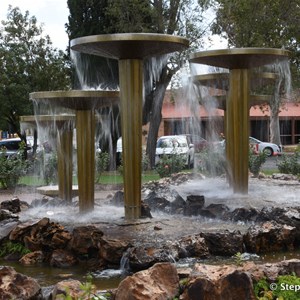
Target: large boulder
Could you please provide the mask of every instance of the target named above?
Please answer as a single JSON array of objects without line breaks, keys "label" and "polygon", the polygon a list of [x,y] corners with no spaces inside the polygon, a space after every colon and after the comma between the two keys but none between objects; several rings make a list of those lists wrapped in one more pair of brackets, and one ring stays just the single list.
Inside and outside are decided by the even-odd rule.
[{"label": "large boulder", "polygon": [[279,224],[275,222],[266,222],[261,225],[254,225],[249,228],[247,232],[244,236],[244,240],[245,246],[247,251],[253,253],[265,253],[275,251],[280,251],[293,250],[296,237],[296,228],[291,226]]},{"label": "large boulder", "polygon": [[203,208],[205,203],[205,199],[203,195],[188,195],[186,200],[186,204],[184,208],[184,215],[192,216],[193,215],[199,215]]},{"label": "large boulder", "polygon": [[0,300],[13,299],[19,299],[26,300],[37,299],[40,295],[41,291],[41,287],[35,279],[28,277],[22,274],[18,273],[11,267],[5,266],[0,266]]},{"label": "large boulder", "polygon": [[231,256],[239,252],[243,252],[243,236],[240,231],[236,230],[235,231],[223,230],[225,231],[213,232],[205,232],[201,233],[201,235],[205,240],[209,250],[210,254],[215,255],[227,256]]},{"label": "large boulder", "polygon": [[253,289],[252,279],[248,273],[238,270],[233,266],[224,266],[202,265],[200,264],[195,266],[183,295],[180,298],[184,300],[242,300],[240,299],[255,300],[256,298]]},{"label": "large boulder", "polygon": [[103,232],[94,226],[92,225],[89,225],[85,226],[79,226],[73,229],[72,236],[72,238],[69,243],[69,249],[75,253],[80,256],[84,255],[84,256],[88,255],[89,257],[93,257],[98,254],[98,252],[103,234]]},{"label": "large boulder", "polygon": [[116,265],[119,266],[124,253],[130,245],[127,242],[115,239],[102,238],[100,242],[100,257],[105,261],[110,264]]},{"label": "large boulder", "polygon": [[172,249],[168,247],[164,246],[157,248],[159,247],[153,246],[148,246],[144,245],[146,246],[140,246],[129,248],[127,251],[127,256],[130,269],[135,272],[136,271],[140,271],[148,268],[159,262],[169,262],[173,261],[172,253]]},{"label": "large boulder", "polygon": [[25,245],[29,250],[33,251],[37,251],[50,252],[55,249],[59,248],[64,249],[68,244],[71,238],[71,236],[69,232],[65,230],[64,226],[54,222],[50,222],[49,218],[44,218],[36,222],[37,221],[28,222],[20,224],[13,229],[9,235],[9,239],[14,242],[19,242]]},{"label": "large boulder", "polygon": [[115,300],[161,300],[172,299],[178,294],[179,290],[179,280],[178,276],[177,271],[174,265],[170,263],[158,263],[152,267],[147,270],[138,272],[133,275],[128,277],[122,281],[119,285],[115,296]]},{"label": "large boulder", "polygon": [[206,258],[210,255],[208,247],[204,238],[199,235],[190,235],[180,239],[176,244],[179,258],[193,257],[202,258]]},{"label": "large boulder", "polygon": [[52,252],[52,253],[50,261],[50,266],[55,267],[61,268],[65,268],[73,266],[77,264],[78,262],[77,258],[69,251],[62,249],[57,249]]}]

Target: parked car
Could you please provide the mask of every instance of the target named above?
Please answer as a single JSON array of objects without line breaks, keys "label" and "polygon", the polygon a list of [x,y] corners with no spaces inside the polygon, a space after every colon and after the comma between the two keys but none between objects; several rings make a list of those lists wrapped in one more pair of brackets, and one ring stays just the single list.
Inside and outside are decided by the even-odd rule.
[{"label": "parked car", "polygon": [[188,134],[186,135],[190,140],[190,144],[191,142],[194,146],[194,151],[196,152],[200,152],[208,149],[210,145],[210,144],[207,140],[202,137],[197,135]]},{"label": "parked car", "polygon": [[273,143],[265,142],[263,142],[253,137],[249,137],[249,144],[252,149],[256,152],[259,153],[265,153],[268,157],[273,156],[281,155],[282,153],[282,147]]},{"label": "parked car", "polygon": [[[7,138],[9,139],[4,139],[0,140],[0,150],[1,152],[5,151],[6,158],[7,157],[11,157],[17,154],[20,148],[21,139],[19,138]],[[28,143],[27,148],[28,151],[32,150],[31,149],[31,147]]]},{"label": "parked car", "polygon": [[157,164],[161,158],[165,155],[182,155],[185,161],[185,165],[191,168],[194,164],[194,146],[187,135],[171,135],[169,136],[164,136],[160,137],[157,141],[156,150],[155,163]]},{"label": "parked car", "polygon": [[[249,137],[249,145],[250,147],[256,154],[261,153],[265,153],[268,157],[282,155],[282,147],[273,143],[265,142],[259,140],[253,137]],[[223,140],[222,143],[222,148],[225,149],[225,140]]]}]

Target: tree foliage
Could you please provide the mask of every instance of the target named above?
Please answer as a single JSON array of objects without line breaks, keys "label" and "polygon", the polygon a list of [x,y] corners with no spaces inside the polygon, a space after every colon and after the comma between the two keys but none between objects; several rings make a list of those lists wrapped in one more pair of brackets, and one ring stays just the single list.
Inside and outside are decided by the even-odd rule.
[{"label": "tree foliage", "polygon": [[300,28],[298,24],[300,17],[300,5],[298,0],[213,0],[208,2],[215,7],[216,17],[212,25],[212,29],[213,33],[223,35],[228,39],[229,46],[240,47],[260,47],[283,48],[291,51],[291,60],[293,73],[294,85],[300,87],[300,55],[299,51],[300,45]]},{"label": "tree foliage", "polygon": [[[291,73],[294,87],[298,88],[300,85],[300,57],[299,53],[300,39],[300,29],[297,23],[300,17],[300,6],[298,0],[213,0],[211,1],[199,0],[200,5],[212,5],[215,9],[216,17],[211,27],[213,33],[221,35],[227,38],[229,47],[255,47],[278,48],[284,48],[290,51]],[[273,97],[273,99],[270,103],[270,135],[271,141],[277,144],[281,144],[280,138],[279,115],[281,104],[280,98],[288,91],[290,85],[288,80],[289,73],[282,73],[282,66],[274,66],[272,71],[278,73],[279,77]]]},{"label": "tree foliage", "polygon": [[[202,39],[204,33],[201,29],[201,24],[202,16],[200,8],[194,0],[130,0],[126,1],[120,0],[92,1],[94,0],[68,0],[68,4],[70,11],[69,23],[67,26],[69,37],[72,38],[93,34],[106,34],[131,32],[156,33],[184,36],[190,40],[191,46],[188,51],[181,53],[176,53],[168,57],[156,74],[154,80],[150,78],[153,69],[158,70],[158,65],[153,65],[153,60],[149,60],[145,61],[145,72],[144,81],[152,84],[145,84],[145,95],[146,100],[144,106],[143,120],[144,124],[150,122],[147,143],[147,153],[150,159],[150,164],[154,167],[155,149],[159,125],[161,121],[161,110],[165,92],[173,76],[181,68],[183,61],[187,58],[188,52],[200,47]],[[100,58],[101,68],[97,67],[98,71],[95,71],[96,63],[88,63],[88,69],[85,63],[85,72],[95,73],[94,79],[99,80],[117,82],[119,78],[116,76],[107,78],[103,70],[112,70],[115,75],[117,72],[117,65],[109,65],[106,60]],[[90,58],[95,62],[97,58]]]},{"label": "tree foliage", "polygon": [[29,92],[63,89],[69,88],[70,83],[70,78],[68,69],[68,57],[61,51],[53,48],[52,43],[49,36],[43,34],[43,28],[39,26],[35,17],[30,17],[28,10],[23,15],[18,7],[13,8],[9,6],[6,20],[1,21],[0,34],[0,100],[1,104],[0,109],[0,128],[21,135],[19,124],[19,116],[33,114],[33,105],[29,98]]}]

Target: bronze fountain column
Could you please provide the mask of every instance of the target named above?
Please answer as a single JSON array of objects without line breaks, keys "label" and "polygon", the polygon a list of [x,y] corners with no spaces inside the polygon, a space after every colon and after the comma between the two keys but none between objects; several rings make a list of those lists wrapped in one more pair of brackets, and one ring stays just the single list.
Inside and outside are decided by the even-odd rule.
[{"label": "bronze fountain column", "polygon": [[76,114],[76,132],[77,154],[78,176],[79,209],[80,213],[91,212],[94,208],[94,195],[95,173],[95,109],[111,106],[119,102],[119,93],[112,91],[101,91],[89,90],[85,91],[81,90],[74,90],[70,91],[61,91],[35,92],[30,94],[30,98],[35,101],[41,101],[46,102],[50,105],[55,105],[59,107],[63,107],[75,110]]},{"label": "bronze fountain column", "polygon": [[75,115],[65,114],[54,116],[50,115],[21,116],[20,119],[21,124],[29,124],[38,128],[40,126],[44,128],[48,128],[50,130],[55,130],[57,134],[57,148],[58,170],[58,194],[60,198],[68,202],[72,202],[72,189],[73,153],[72,138],[73,140],[73,131],[75,120]]},{"label": "bronze fountain column", "polygon": [[159,34],[126,33],[124,34],[100,35],[89,36],[77,38],[71,41],[71,49],[80,52],[115,59],[119,61],[119,79],[120,93],[121,113],[123,169],[125,219],[138,219],[141,215],[141,171],[142,149],[142,117],[143,95],[143,59],[182,50],[188,47],[188,40],[182,37]]},{"label": "bronze fountain column", "polygon": [[226,128],[225,132],[226,140],[226,154],[229,166],[229,180],[234,192],[237,193],[248,194],[248,166],[249,144],[248,140],[249,136],[249,116],[250,94],[250,69],[281,61],[288,59],[289,52],[281,49],[259,48],[238,48],[234,49],[226,49],[198,52],[190,55],[190,63],[197,63],[229,69],[229,90],[226,102]]}]

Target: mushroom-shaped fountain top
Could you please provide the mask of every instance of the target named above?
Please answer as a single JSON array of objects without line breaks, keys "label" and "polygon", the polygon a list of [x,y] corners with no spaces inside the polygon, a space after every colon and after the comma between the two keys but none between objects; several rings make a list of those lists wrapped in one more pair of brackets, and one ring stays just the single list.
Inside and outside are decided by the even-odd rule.
[{"label": "mushroom-shaped fountain top", "polygon": [[214,66],[223,68],[232,69],[242,69],[255,68],[260,66],[269,64],[287,59],[289,55],[289,51],[281,49],[265,48],[236,48],[232,49],[222,49],[206,51],[203,51],[191,54],[190,59],[190,63],[196,63]]},{"label": "mushroom-shaped fountain top", "polygon": [[162,34],[144,33],[124,33],[120,34],[115,34],[95,35],[82,37],[71,40],[71,49],[79,52],[116,59],[141,59],[183,50],[187,48],[189,44],[188,40],[182,37]]},{"label": "mushroom-shaped fountain top", "polygon": [[72,109],[79,110],[97,109],[115,104],[119,102],[119,91],[109,91],[87,90],[71,90],[69,91],[50,91],[36,92],[30,93],[30,99],[34,100],[47,101],[50,103]]}]

